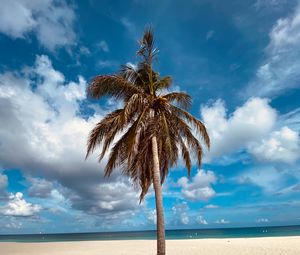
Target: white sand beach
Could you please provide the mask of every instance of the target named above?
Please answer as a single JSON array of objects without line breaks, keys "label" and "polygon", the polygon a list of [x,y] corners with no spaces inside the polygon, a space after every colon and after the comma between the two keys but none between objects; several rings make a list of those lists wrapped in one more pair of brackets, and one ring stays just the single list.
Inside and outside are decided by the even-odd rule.
[{"label": "white sand beach", "polygon": [[[167,240],[167,255],[180,255],[184,254],[195,255],[267,255],[300,255],[300,236],[294,237],[277,237],[255,238],[213,239],[174,240]],[[127,240],[125,241],[97,241],[63,242],[37,243],[24,243],[6,242],[0,243],[0,254],[3,255],[88,255],[97,255],[101,254],[106,255],[155,255],[156,253],[156,241],[150,240]]]}]

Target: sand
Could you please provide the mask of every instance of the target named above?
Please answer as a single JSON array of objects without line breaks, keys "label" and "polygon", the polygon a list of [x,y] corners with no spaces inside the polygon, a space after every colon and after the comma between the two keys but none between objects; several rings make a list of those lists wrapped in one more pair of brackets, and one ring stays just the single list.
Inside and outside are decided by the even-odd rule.
[{"label": "sand", "polygon": [[[255,238],[213,239],[174,240],[167,240],[167,255],[180,255],[184,254],[193,255],[251,255],[300,255],[300,236],[294,237],[277,237]],[[129,241],[92,241],[70,242],[29,243],[4,242],[0,243],[0,255],[46,255],[50,254],[55,255],[130,255],[156,255],[156,242],[151,240],[131,240]]]}]

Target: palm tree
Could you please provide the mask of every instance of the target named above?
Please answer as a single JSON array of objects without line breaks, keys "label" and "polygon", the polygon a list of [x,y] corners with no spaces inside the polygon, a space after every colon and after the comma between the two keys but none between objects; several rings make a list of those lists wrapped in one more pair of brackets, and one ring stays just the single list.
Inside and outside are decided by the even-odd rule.
[{"label": "palm tree", "polygon": [[[142,59],[136,67],[128,64],[123,66],[117,74],[96,76],[90,83],[87,90],[89,96],[96,99],[106,96],[110,96],[122,101],[124,106],[110,113],[96,125],[89,135],[86,158],[90,155],[98,145],[102,145],[102,150],[98,160],[101,161],[106,153],[110,150],[109,158],[104,173],[108,177],[115,168],[120,168],[124,174],[130,177],[141,188],[140,201],[141,202],[152,183],[155,191],[157,222],[157,255],[165,255],[165,233],[162,194],[162,185],[168,173],[169,168],[175,165],[179,156],[183,157],[189,177],[192,163],[190,153],[194,153],[200,167],[203,152],[201,144],[194,134],[198,133],[208,148],[211,144],[204,124],[186,111],[191,106],[191,98],[188,94],[181,92],[166,93],[167,89],[173,84],[170,76],[161,77],[159,73],[153,70],[153,61],[158,53],[154,46],[153,31],[149,28],[145,30],[137,55]],[[117,134],[121,134],[121,138],[111,146]]]}]

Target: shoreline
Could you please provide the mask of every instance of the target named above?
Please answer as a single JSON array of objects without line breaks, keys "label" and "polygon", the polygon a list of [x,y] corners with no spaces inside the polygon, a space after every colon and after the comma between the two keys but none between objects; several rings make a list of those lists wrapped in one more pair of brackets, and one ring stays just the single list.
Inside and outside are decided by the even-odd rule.
[{"label": "shoreline", "polygon": [[[182,240],[189,239],[193,240],[204,239],[250,238],[279,237],[283,237],[300,236],[300,225],[293,225],[291,226],[275,226],[243,227],[225,228],[191,229],[170,229],[166,230],[166,240]],[[150,240],[156,240],[156,230],[138,230],[136,231],[123,231],[101,232],[97,232],[59,233],[47,233],[5,234],[0,235],[0,242],[55,242],[86,241],[122,241],[139,240],[143,241]]]},{"label": "shoreline", "polygon": [[[0,244],[5,243],[29,243],[33,244],[38,243],[60,243],[81,242],[120,242],[135,241],[140,242],[138,241],[143,241],[147,242],[156,241],[156,238],[138,238],[136,239],[98,239],[82,240],[49,240],[27,240],[29,241],[23,240],[0,240]],[[204,237],[178,238],[166,238],[166,241],[187,241],[208,240],[222,240],[226,239],[230,240],[241,239],[258,239],[279,238],[299,238],[300,241],[300,235],[283,235],[281,236],[253,236],[231,237]]]},{"label": "shoreline", "polygon": [[[204,255],[220,254],[231,255],[248,255],[253,254],[258,255],[262,254],[267,255],[271,254],[275,255],[279,254],[292,255],[300,254],[300,236],[287,236],[283,237],[268,237],[246,238],[224,238],[190,239],[166,240],[167,250],[167,254],[172,255],[186,254],[193,255],[199,254]],[[98,254],[113,255],[134,255],[143,254],[145,255],[156,254],[156,240],[116,240],[112,241],[79,241],[57,242],[1,242],[0,249],[0,254],[19,255],[65,255],[69,254],[76,255],[94,255]]]}]

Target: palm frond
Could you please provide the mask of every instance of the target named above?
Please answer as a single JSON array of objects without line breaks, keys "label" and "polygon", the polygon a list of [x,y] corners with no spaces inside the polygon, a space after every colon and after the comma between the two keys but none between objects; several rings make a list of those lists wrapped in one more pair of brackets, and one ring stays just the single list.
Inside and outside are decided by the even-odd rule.
[{"label": "palm frond", "polygon": [[140,202],[143,200],[145,195],[146,195],[149,188],[152,183],[152,177],[153,161],[148,159],[152,158],[152,146],[151,139],[155,132],[155,124],[149,119],[149,125],[145,126],[145,128],[141,129],[137,151],[133,156],[131,160],[128,162],[128,166],[123,170],[124,174],[130,176],[135,183],[138,183],[142,190],[140,196]]},{"label": "palm frond", "polygon": [[164,137],[162,137],[165,142],[166,149],[171,155],[173,154],[172,151],[171,136],[170,138],[169,126],[167,122],[166,118],[163,112],[158,113],[160,114],[162,130],[164,130],[160,133],[162,133]]},{"label": "palm frond", "polygon": [[132,156],[133,150],[132,150],[135,144],[136,139],[136,135],[139,128],[141,128],[140,124],[143,120],[145,113],[148,109],[143,109],[145,110],[141,113],[137,119],[131,126],[118,142],[113,146],[107,165],[105,169],[105,176],[109,176],[114,168],[118,166],[121,166],[126,160],[128,161]]},{"label": "palm frond", "polygon": [[[143,200],[153,182],[154,154],[153,142],[155,137],[157,144],[158,160],[162,186],[170,168],[176,165],[179,155],[183,158],[189,177],[192,168],[191,153],[196,156],[198,165],[201,165],[203,151],[200,141],[194,136],[199,134],[208,148],[210,147],[210,139],[203,123],[186,111],[191,105],[191,97],[183,92],[173,92],[159,96],[161,92],[173,85],[171,76],[161,77],[159,73],[153,70],[152,64],[157,51],[154,46],[154,38],[152,28],[147,28],[140,43],[140,48],[137,53],[141,57],[141,61],[135,66],[128,64],[124,65],[116,75],[101,75],[94,78],[90,83],[87,90],[89,96],[96,99],[106,96],[110,96],[122,101],[124,106],[122,109],[115,110],[98,123],[90,133],[88,139],[86,159],[92,153],[97,146],[102,145],[102,150],[99,156],[99,160],[103,159],[104,155],[110,150],[108,161],[104,170],[105,176],[110,176],[114,168],[120,168],[122,172],[133,180],[134,184],[139,185],[141,189],[140,202]],[[120,132],[122,136],[111,146]]]},{"label": "palm frond", "polygon": [[181,148],[181,154],[184,160],[186,167],[188,171],[188,177],[190,177],[191,168],[192,164],[191,162],[190,155],[189,151],[184,142],[182,138],[180,136],[179,141]]},{"label": "palm frond", "polygon": [[123,99],[128,98],[134,94],[137,93],[142,93],[143,91],[128,81],[123,78],[119,76],[113,75],[101,75],[96,77],[91,81],[89,87],[88,85],[87,92],[88,96],[92,97],[93,98],[98,99],[104,96],[110,96],[114,97],[118,99]]},{"label": "palm frond", "polygon": [[87,149],[86,158],[93,152],[96,147],[100,145],[103,139],[107,134],[111,128],[112,124],[117,124],[121,121],[123,114],[124,110],[122,109],[117,109],[108,115],[98,123],[96,124],[95,128],[93,128],[88,137]]},{"label": "palm frond", "polygon": [[121,65],[121,70],[119,72],[119,76],[123,77],[125,79],[130,82],[130,83],[135,84],[137,80],[140,76],[138,72],[135,67],[131,64]]},{"label": "palm frond", "polygon": [[182,92],[171,92],[171,93],[164,95],[163,98],[166,98],[170,103],[174,102],[180,107],[184,109],[189,109],[191,106],[191,100],[192,102],[191,96],[186,93]]},{"label": "palm frond", "polygon": [[195,127],[202,137],[207,147],[210,148],[210,139],[208,134],[206,128],[202,122],[196,118],[186,111],[181,109],[177,107],[172,105],[171,108],[172,111],[178,116],[180,116],[184,118]]},{"label": "palm frond", "polygon": [[140,49],[137,51],[137,55],[141,56],[144,58],[145,62],[151,65],[152,62],[154,57],[158,51],[155,47],[154,49],[154,38],[153,31],[151,27],[147,27],[149,28],[146,28],[142,40],[139,41],[140,45]]},{"label": "palm frond", "polygon": [[173,81],[172,82],[172,77],[170,76],[166,76],[158,79],[154,82],[154,86],[155,90],[167,89],[171,86]]},{"label": "palm frond", "polygon": [[126,162],[128,151],[127,149],[126,138],[124,134],[123,137],[115,144],[111,150],[111,152],[108,161],[104,170],[104,175],[105,177],[109,177],[111,174],[114,168],[121,166]]},{"label": "palm frond", "polygon": [[134,94],[127,100],[125,105],[124,108],[124,116],[125,120],[127,120],[131,118],[135,115],[140,113],[146,108],[149,106],[148,98],[143,94]]},{"label": "palm frond", "polygon": [[191,131],[191,128],[180,118],[176,116],[173,116],[171,122],[172,120],[172,124],[173,128],[175,125],[176,129],[175,128],[174,132],[178,132],[178,136],[181,136],[184,140],[185,138],[186,142],[191,150],[194,152],[197,157],[197,162],[199,167],[201,166],[202,160],[203,150],[201,145],[199,141],[195,137]]}]

